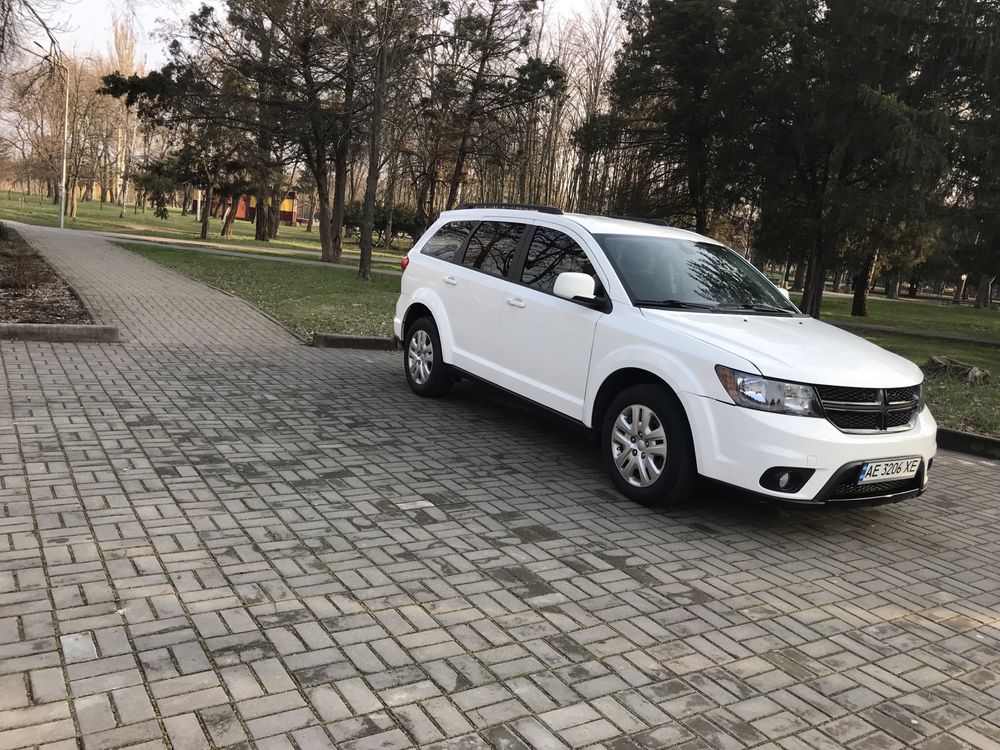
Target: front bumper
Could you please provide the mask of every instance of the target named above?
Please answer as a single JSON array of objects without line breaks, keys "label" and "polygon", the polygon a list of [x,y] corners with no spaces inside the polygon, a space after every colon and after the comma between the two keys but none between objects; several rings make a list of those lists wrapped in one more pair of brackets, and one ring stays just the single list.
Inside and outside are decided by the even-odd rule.
[{"label": "front bumper", "polygon": [[[775,414],[751,410],[693,394],[680,394],[692,428],[699,475],[767,499],[804,504],[875,504],[902,500],[923,493],[931,461],[936,453],[936,422],[925,406],[913,428],[904,432],[869,434],[845,434],[825,419]],[[922,459],[917,478],[879,487],[851,488],[861,464],[867,461],[918,456]],[[762,473],[773,467],[789,467],[812,471],[811,476],[797,492],[789,493],[767,489],[760,484]]]}]

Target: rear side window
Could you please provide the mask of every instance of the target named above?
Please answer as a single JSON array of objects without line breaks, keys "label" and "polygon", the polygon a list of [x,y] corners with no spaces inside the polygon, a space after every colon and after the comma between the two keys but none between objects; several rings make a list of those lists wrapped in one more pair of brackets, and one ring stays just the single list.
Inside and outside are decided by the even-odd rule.
[{"label": "rear side window", "polygon": [[475,224],[474,222],[451,222],[441,227],[424,245],[421,250],[422,254],[448,261],[454,261],[457,253],[473,228]]},{"label": "rear side window", "polygon": [[536,227],[527,254],[521,276],[522,283],[540,291],[551,293],[557,276],[564,272],[574,272],[594,275],[594,269],[582,248],[569,236],[557,230],[541,227]]},{"label": "rear side window", "polygon": [[478,227],[469,241],[463,260],[464,265],[478,269],[495,276],[506,276],[512,265],[525,228],[523,224],[504,222],[482,222]]}]

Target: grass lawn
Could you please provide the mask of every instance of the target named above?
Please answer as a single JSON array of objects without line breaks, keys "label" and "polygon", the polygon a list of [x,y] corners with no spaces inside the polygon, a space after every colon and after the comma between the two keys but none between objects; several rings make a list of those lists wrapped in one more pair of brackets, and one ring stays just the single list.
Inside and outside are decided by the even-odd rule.
[{"label": "grass lawn", "polygon": [[[180,209],[171,209],[168,220],[156,219],[151,208],[144,213],[129,207],[124,218],[120,219],[117,205],[106,203],[102,210],[100,202],[78,202],[78,217],[65,219],[65,227],[190,241],[199,239],[201,225],[191,216],[181,216]],[[209,242],[220,247],[238,245],[257,248],[263,251],[290,250],[302,253],[303,257],[316,258],[320,252],[318,230],[307,232],[303,226],[281,226],[278,238],[269,242],[261,242],[254,239],[254,226],[252,222],[235,221],[233,238],[221,238],[222,219],[210,219]],[[0,191],[0,220],[9,220],[44,226],[58,226],[58,208],[43,196],[26,197],[17,192]],[[399,256],[410,247],[410,242],[397,239],[390,251],[376,250],[375,255],[398,261]],[[345,241],[345,253],[359,253],[357,237],[348,237]]]},{"label": "grass lawn", "polygon": [[362,335],[391,336],[393,311],[400,287],[399,277],[376,275],[371,282],[358,281],[354,271],[322,268],[270,261],[211,255],[140,244],[123,244],[126,248],[201,281],[240,296],[270,314],[300,335],[308,338],[316,331]]},{"label": "grass lawn", "polygon": [[990,310],[977,310],[969,306],[942,305],[932,300],[888,300],[873,296],[869,297],[869,315],[863,318],[850,316],[852,301],[850,297],[833,296],[828,294],[823,297],[822,319],[832,323],[847,322],[868,324],[931,332],[942,332],[952,334],[966,334],[970,336],[1000,339],[1000,311]]},{"label": "grass lawn", "polygon": [[950,378],[928,377],[925,382],[925,398],[939,424],[953,429],[1000,437],[1000,348],[943,342],[892,334],[865,334],[865,338],[918,364],[923,364],[932,355],[947,356],[991,371],[991,382],[987,385],[970,386]]}]

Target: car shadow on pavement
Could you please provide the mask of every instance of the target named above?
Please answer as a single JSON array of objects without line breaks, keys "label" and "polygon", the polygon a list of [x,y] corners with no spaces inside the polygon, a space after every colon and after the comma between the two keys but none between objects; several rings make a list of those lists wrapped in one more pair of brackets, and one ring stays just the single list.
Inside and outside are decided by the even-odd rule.
[{"label": "car shadow on pavement", "polygon": [[532,440],[550,443],[545,449],[565,456],[566,481],[571,484],[579,479],[578,471],[586,473],[588,480],[599,482],[603,488],[599,495],[601,502],[633,508],[635,513],[661,519],[666,523],[678,522],[713,535],[737,528],[741,531],[767,530],[774,532],[806,531],[828,533],[870,526],[898,505],[872,507],[827,505],[814,506],[762,501],[748,493],[702,478],[695,494],[690,501],[679,507],[650,510],[619,495],[606,477],[592,433],[582,426],[483,382],[462,378],[448,396],[446,400],[475,420],[496,424],[499,429],[530,435]]}]

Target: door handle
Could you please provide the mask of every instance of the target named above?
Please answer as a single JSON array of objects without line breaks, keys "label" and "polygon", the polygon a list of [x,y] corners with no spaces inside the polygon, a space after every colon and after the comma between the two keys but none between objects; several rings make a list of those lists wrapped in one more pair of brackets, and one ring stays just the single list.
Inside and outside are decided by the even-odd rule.
[{"label": "door handle", "polygon": [[446,275],[443,280],[445,284],[452,285],[457,285],[458,281],[456,277],[450,275]]},{"label": "door handle", "polygon": [[515,297],[508,297],[504,299],[507,304],[517,308],[526,308],[526,303],[521,298]]}]

